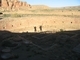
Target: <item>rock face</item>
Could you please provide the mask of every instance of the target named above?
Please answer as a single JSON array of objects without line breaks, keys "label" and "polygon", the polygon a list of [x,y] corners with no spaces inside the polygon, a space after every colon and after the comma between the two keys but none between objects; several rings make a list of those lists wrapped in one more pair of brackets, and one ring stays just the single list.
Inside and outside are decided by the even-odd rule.
[{"label": "rock face", "polygon": [[31,8],[31,5],[27,4],[26,2],[22,2],[18,0],[0,0],[0,7],[2,7],[6,9],[19,9],[21,7],[26,7]]}]

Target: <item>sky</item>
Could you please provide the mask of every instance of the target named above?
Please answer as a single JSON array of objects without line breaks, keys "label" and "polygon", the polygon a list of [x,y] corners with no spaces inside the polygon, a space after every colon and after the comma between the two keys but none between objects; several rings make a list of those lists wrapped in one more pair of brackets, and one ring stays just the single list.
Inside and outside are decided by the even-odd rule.
[{"label": "sky", "polygon": [[35,5],[46,5],[50,7],[59,7],[72,6],[80,6],[80,0],[21,0],[27,2],[28,4]]}]

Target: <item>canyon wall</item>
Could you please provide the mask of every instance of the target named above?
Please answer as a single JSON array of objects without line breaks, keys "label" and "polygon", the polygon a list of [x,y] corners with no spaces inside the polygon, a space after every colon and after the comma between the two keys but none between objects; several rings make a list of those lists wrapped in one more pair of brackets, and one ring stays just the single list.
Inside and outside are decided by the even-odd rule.
[{"label": "canyon wall", "polygon": [[7,18],[0,20],[0,30],[7,30],[13,32],[34,32],[34,27],[36,27],[38,33],[40,30],[40,28],[38,27],[42,26],[42,30],[45,31],[54,31],[67,30],[79,30],[80,28],[80,18],[76,18],[66,17],[58,17],[54,16],[56,17],[46,16],[48,17],[33,17],[19,18]]},{"label": "canyon wall", "polygon": [[18,0],[0,0],[0,7],[4,8],[8,10],[13,9],[19,9],[20,7],[24,7],[31,8],[31,5],[26,3],[27,2],[23,2]]}]

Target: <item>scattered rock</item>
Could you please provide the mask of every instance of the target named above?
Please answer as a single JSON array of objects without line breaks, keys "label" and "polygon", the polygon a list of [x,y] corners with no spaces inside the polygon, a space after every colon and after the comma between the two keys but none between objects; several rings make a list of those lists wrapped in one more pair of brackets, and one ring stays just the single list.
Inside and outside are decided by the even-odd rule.
[{"label": "scattered rock", "polygon": [[5,47],[15,47],[17,45],[15,44],[14,44],[10,41],[4,41],[3,43],[2,41],[2,46]]},{"label": "scattered rock", "polygon": [[5,53],[1,55],[1,59],[5,60],[18,58],[20,56],[9,53]]},{"label": "scattered rock", "polygon": [[15,42],[21,42],[22,40],[20,36],[14,36],[10,38],[7,40],[11,40]]},{"label": "scattered rock", "polygon": [[56,42],[58,42],[62,44],[65,44],[63,43],[67,42],[67,39],[68,41],[70,37],[67,35],[61,35],[57,37]]},{"label": "scattered rock", "polygon": [[78,54],[80,54],[80,44],[78,45],[74,48],[73,47],[73,51],[77,53]]},{"label": "scattered rock", "polygon": [[31,42],[27,40],[25,42],[25,40],[21,43],[27,44],[31,44]]},{"label": "scattered rock", "polygon": [[1,45],[3,47],[8,47],[12,49],[16,49],[17,48],[22,44],[18,43],[8,40],[9,41],[3,41]]},{"label": "scattered rock", "polygon": [[3,53],[7,53],[11,52],[11,49],[8,47],[7,47],[3,49],[2,50]]},{"label": "scattered rock", "polygon": [[11,58],[11,54],[9,53],[4,53],[6,54],[2,54],[1,57],[2,59],[6,60],[10,58]]}]

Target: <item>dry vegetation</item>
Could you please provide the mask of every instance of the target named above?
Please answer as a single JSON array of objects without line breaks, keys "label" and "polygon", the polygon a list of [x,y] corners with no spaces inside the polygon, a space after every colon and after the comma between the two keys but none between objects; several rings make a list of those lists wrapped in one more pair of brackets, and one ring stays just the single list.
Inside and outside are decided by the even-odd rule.
[{"label": "dry vegetation", "polygon": [[8,11],[2,10],[1,12],[5,13],[3,15],[3,17],[15,17],[13,18],[20,17],[26,17],[30,16],[32,17],[39,16],[37,17],[41,16],[43,17],[46,16],[53,16],[51,17],[56,16],[61,16],[61,18],[64,17],[72,17],[79,18],[80,16],[80,8],[76,7],[72,8],[74,7],[70,8],[72,7],[68,8],[70,7],[65,8],[67,7],[63,8],[48,8],[50,7],[43,9],[33,9],[35,8],[27,9],[22,9],[14,11]]}]

